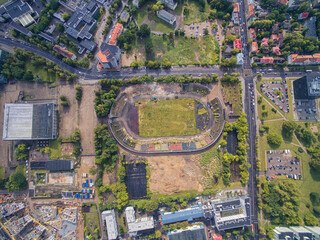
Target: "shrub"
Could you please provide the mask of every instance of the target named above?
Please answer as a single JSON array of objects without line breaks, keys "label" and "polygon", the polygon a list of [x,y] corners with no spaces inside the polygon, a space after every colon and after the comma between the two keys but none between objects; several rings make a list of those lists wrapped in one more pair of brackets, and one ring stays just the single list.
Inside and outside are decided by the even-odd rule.
[{"label": "shrub", "polygon": [[267,136],[267,140],[270,145],[280,146],[283,140],[281,136],[279,134],[275,133],[271,133]]}]

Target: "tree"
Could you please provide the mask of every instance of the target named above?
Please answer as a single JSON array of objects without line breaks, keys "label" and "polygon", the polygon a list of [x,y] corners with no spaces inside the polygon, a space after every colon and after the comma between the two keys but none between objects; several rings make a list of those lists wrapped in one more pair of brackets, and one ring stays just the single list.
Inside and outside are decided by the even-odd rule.
[{"label": "tree", "polygon": [[19,144],[15,149],[15,159],[18,161],[24,161],[28,160],[29,154],[28,156],[29,152],[28,147],[26,144]]},{"label": "tree", "polygon": [[241,52],[240,51],[240,50],[236,48],[235,47],[232,51],[232,54],[235,55]]},{"label": "tree", "polygon": [[24,165],[19,165],[16,169],[14,173],[11,174],[8,181],[6,185],[6,187],[10,192],[13,191],[19,191],[24,189],[27,187],[27,183],[26,179],[25,174],[26,169]]},{"label": "tree", "polygon": [[270,133],[269,135],[268,133],[267,140],[270,145],[280,146],[283,140],[281,136],[279,134],[275,133]]},{"label": "tree", "polygon": [[206,28],[205,27],[204,34],[204,35],[208,35],[209,33],[208,29]]},{"label": "tree", "polygon": [[289,139],[290,138],[291,138],[297,126],[297,124],[295,122],[291,121],[284,121],[282,125],[282,133],[284,137]]},{"label": "tree", "polygon": [[164,8],[164,7],[161,2],[162,1],[158,1],[157,3],[152,6],[152,11],[155,12],[156,12]]},{"label": "tree", "polygon": [[56,30],[61,33],[64,31],[64,25],[62,23],[58,23],[56,27]]},{"label": "tree", "polygon": [[146,38],[150,36],[150,29],[148,25],[146,24],[142,24],[140,27],[139,32],[138,30],[137,35],[141,37]]},{"label": "tree", "polygon": [[309,213],[307,213],[304,218],[304,222],[306,226],[317,226],[318,224],[318,220],[313,214]]},{"label": "tree", "polygon": [[62,16],[65,21],[66,21],[72,16],[68,13],[63,13]]},{"label": "tree", "polygon": [[76,91],[76,99],[80,102],[82,98],[82,87],[79,85],[78,85],[75,87]]}]

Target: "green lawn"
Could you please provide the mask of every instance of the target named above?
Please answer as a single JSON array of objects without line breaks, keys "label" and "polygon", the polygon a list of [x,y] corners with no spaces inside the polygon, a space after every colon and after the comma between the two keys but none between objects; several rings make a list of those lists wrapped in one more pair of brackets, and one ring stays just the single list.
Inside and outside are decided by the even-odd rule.
[{"label": "green lawn", "polygon": [[[275,114],[272,110],[273,106],[272,108],[265,99],[265,97],[263,96],[261,104],[258,104],[257,106],[258,110],[258,114],[260,121],[262,118],[262,110],[263,112],[262,106],[265,105],[265,110],[269,111],[268,112],[267,116],[264,116],[264,119],[265,121],[277,119],[283,119],[283,117],[279,114],[278,110]],[[277,111],[277,108],[273,108],[276,109]],[[267,126],[267,121],[266,124]]]},{"label": "green lawn", "polygon": [[145,19],[147,15],[148,14],[144,11],[139,11],[137,14],[137,15],[136,19],[139,26],[140,26]]},{"label": "green lawn", "polygon": [[241,84],[239,83],[235,84],[231,84],[223,83],[223,88],[225,95],[225,101],[231,103],[233,108],[233,114],[237,116],[238,116],[241,114],[242,110],[242,106],[241,89]]},{"label": "green lawn", "polygon": [[190,11],[188,14],[184,14],[183,24],[190,24],[203,22],[208,18],[209,14],[209,7],[207,1],[205,1],[205,7],[203,11],[201,11],[201,8],[197,2],[192,0],[190,0],[188,1],[184,4],[189,6],[188,7]]},{"label": "green lawn", "polygon": [[56,81],[56,77],[55,73],[50,73],[42,68],[36,67],[31,64],[31,62],[27,62],[25,67],[27,71],[28,70],[29,70],[34,74],[38,74],[43,81],[46,82],[54,82]]},{"label": "green lawn", "polygon": [[165,41],[162,36],[152,35],[153,49],[155,56],[155,60],[161,61],[166,58],[174,65],[191,65],[199,62],[204,65],[209,64],[219,64],[219,45],[217,45],[217,39],[213,36],[206,36],[201,38],[195,39],[186,38],[182,37],[176,37],[174,43],[166,37]]},{"label": "green lawn", "polygon": [[5,178],[5,167],[1,166],[0,169],[0,180],[6,179]]},{"label": "green lawn", "polygon": [[154,15],[148,14],[149,18],[152,19],[152,20],[149,25],[151,31],[155,31],[165,33],[175,32],[174,31],[175,28],[171,25]]},{"label": "green lawn", "polygon": [[50,140],[49,144],[50,150],[50,159],[52,160],[56,160],[60,158],[61,156],[61,143],[56,139],[54,140]]},{"label": "green lawn", "polygon": [[139,135],[142,137],[149,137],[172,136],[184,136],[195,135],[197,132],[196,126],[195,111],[195,100],[188,98],[181,99],[174,99],[153,101],[151,100],[142,100],[135,104],[139,107]]},{"label": "green lawn", "polygon": [[83,235],[88,236],[90,235],[94,237],[91,239],[99,239],[100,233],[100,225],[99,216],[96,204],[93,204],[90,208],[90,212],[88,213],[83,213],[84,219],[84,227],[85,231]]}]

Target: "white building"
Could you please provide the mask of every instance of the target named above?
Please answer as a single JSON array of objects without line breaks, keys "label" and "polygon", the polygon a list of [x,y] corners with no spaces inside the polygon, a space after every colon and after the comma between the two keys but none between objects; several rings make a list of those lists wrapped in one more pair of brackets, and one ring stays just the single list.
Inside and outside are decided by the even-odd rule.
[{"label": "white building", "polygon": [[175,10],[175,9],[177,6],[177,2],[175,2],[172,0],[160,0],[162,3],[166,5],[169,9],[174,10]]},{"label": "white building", "polygon": [[237,61],[237,65],[243,65],[244,61],[244,58],[243,53],[240,53],[236,54]]},{"label": "white building", "polygon": [[107,210],[102,212],[102,219],[103,217],[106,223],[106,226],[108,237],[109,240],[113,240],[117,239],[118,235],[118,233],[116,219],[114,210]]},{"label": "white building", "polygon": [[175,16],[172,14],[162,9],[163,10],[157,11],[157,15],[159,18],[172,25],[174,25],[176,21],[176,16]]},{"label": "white building", "polygon": [[146,232],[146,231],[154,229],[154,222],[153,217],[147,217],[136,219],[135,215],[135,211],[133,207],[127,207],[125,210],[126,219],[128,230],[129,235],[131,236],[135,236],[139,233],[137,232]]}]

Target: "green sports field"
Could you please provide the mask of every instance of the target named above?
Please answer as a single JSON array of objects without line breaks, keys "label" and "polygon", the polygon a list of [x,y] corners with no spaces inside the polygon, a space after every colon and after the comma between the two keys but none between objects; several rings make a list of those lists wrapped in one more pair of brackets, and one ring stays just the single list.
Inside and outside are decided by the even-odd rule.
[{"label": "green sports field", "polygon": [[182,98],[184,99],[179,99],[159,100],[155,101],[151,100],[142,100],[135,104],[139,107],[139,136],[144,137],[154,137],[177,136],[186,136],[193,135],[197,134],[196,124],[195,109],[195,100],[190,98]]}]

